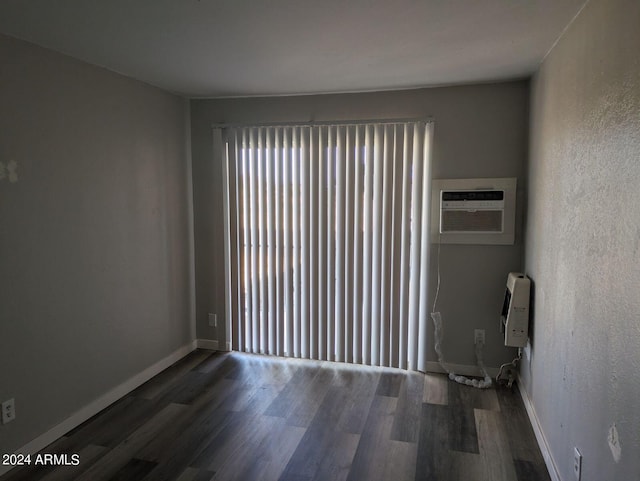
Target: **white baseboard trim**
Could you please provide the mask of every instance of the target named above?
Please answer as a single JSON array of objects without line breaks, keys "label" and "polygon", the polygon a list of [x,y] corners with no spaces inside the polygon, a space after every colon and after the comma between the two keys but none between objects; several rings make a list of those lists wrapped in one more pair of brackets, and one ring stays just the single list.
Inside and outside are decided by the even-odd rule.
[{"label": "white baseboard trim", "polygon": [[[456,374],[467,376],[484,377],[478,367],[474,365],[465,365],[455,364],[447,362],[446,366]],[[447,373],[438,361],[427,361],[426,366],[427,372],[438,373]],[[486,367],[488,375],[495,379],[499,371],[499,368]]]},{"label": "white baseboard trim", "polygon": [[[196,340],[180,348],[161,360],[112,389],[97,399],[88,404],[54,427],[14,452],[33,455],[81,424],[138,387],[191,352],[196,348]],[[0,476],[9,471],[12,467],[0,465]]]},{"label": "white baseboard trim", "polygon": [[533,404],[521,381],[520,377],[518,375],[518,382],[517,386],[524,404],[537,441],[545,462],[548,471],[552,481],[562,481],[558,470],[551,453],[547,440],[541,427]]},{"label": "white baseboard trim", "polygon": [[218,340],[198,339],[196,341],[197,348],[201,349],[218,351],[219,349],[219,344]]}]

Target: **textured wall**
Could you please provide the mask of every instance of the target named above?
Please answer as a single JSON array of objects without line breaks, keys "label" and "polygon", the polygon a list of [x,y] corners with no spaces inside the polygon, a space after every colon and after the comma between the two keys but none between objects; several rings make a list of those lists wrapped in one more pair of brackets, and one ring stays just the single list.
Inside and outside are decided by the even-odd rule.
[{"label": "textured wall", "polygon": [[[531,148],[529,175],[528,219],[526,229],[526,270],[536,284],[531,359],[525,359],[521,374],[563,481],[573,480],[573,446],[577,446],[584,456],[582,481],[636,480],[640,473],[640,207],[640,2],[629,0],[591,0],[544,62],[532,83]],[[621,457],[609,445],[608,436],[615,424]]]},{"label": "textured wall", "polygon": [[62,421],[87,404],[191,341],[189,278],[188,165],[186,155],[186,101],[152,87],[23,42],[0,35],[0,163],[14,159],[18,164],[18,183],[0,180],[0,377],[0,400],[15,397],[17,418],[11,423],[0,427],[0,453],[12,452]]},{"label": "textured wall", "polygon": [[[221,188],[221,165],[212,148],[212,123],[232,123],[355,120],[359,119],[432,117],[435,122],[435,130],[432,178],[499,177],[517,177],[519,181],[519,201],[523,200],[523,188],[526,166],[528,103],[528,81],[495,84],[358,94],[208,100],[191,100],[195,219],[197,314],[197,337],[225,340],[224,325],[215,330],[207,325],[207,312],[216,312],[221,320],[224,316],[223,211]],[[498,328],[498,319],[508,271],[522,269],[523,236],[519,225],[514,246],[478,246],[446,245],[442,247],[442,285],[438,306],[442,313],[448,334],[444,344],[447,360],[459,364],[474,365],[473,328],[486,328],[487,339],[486,362],[488,366],[497,366],[513,357],[514,351],[503,347]],[[436,262],[431,262],[431,297],[435,292]],[[430,362],[438,359],[432,348],[428,354]],[[523,202],[519,202],[518,209],[522,213]]]}]

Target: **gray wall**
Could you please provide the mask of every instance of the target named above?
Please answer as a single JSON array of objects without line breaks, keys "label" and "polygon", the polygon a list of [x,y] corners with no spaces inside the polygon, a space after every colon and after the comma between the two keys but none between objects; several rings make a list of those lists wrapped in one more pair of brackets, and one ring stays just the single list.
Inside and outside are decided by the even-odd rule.
[{"label": "gray wall", "polygon": [[[638,479],[640,468],[640,230],[640,27],[640,3],[634,0],[591,0],[544,62],[532,82],[531,147],[529,174],[529,210],[526,231],[526,270],[534,281],[535,309],[531,359],[524,359],[521,374],[561,477],[566,481],[573,480],[573,446],[577,446],[583,454],[583,481],[622,480]],[[622,451],[620,462],[616,462],[608,443],[608,432],[615,423]]]},{"label": "gray wall", "polygon": [[20,41],[0,35],[0,161],[17,160],[19,181],[0,180],[0,387],[0,401],[14,396],[18,418],[0,429],[0,453],[11,452],[40,435],[92,401],[191,341],[190,312],[188,182],[186,101],[143,84]]},{"label": "gray wall", "polygon": [[[343,120],[386,118],[431,117],[435,120],[435,136],[433,178],[495,177],[517,177],[522,187],[526,169],[528,112],[528,81],[506,83],[374,93],[191,101],[195,217],[197,338],[225,340],[224,325],[216,329],[208,327],[207,312],[217,313],[220,320],[224,317],[223,215],[220,158],[214,158],[212,144],[212,123],[234,123]],[[498,329],[498,320],[507,272],[522,269],[522,233],[519,227],[515,246],[461,246],[447,245],[442,247],[442,285],[439,303],[449,333],[444,346],[448,360],[455,363],[474,365],[473,328],[487,329],[486,363],[490,366],[497,366],[509,359],[513,352],[501,346]],[[431,278],[435,280],[435,262],[432,262]],[[431,351],[428,359],[436,360],[435,352]],[[519,186],[519,199],[523,200],[523,192]],[[432,297],[436,282],[432,282]]]}]

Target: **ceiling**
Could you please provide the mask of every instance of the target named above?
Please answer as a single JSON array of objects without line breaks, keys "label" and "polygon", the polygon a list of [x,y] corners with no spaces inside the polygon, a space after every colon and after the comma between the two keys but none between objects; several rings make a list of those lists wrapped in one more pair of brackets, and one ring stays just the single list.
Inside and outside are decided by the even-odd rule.
[{"label": "ceiling", "polygon": [[58,0],[1,0],[0,5],[0,32],[52,49],[188,97],[217,97],[367,91],[494,81],[527,77],[535,71],[541,61],[583,5],[586,0]]}]

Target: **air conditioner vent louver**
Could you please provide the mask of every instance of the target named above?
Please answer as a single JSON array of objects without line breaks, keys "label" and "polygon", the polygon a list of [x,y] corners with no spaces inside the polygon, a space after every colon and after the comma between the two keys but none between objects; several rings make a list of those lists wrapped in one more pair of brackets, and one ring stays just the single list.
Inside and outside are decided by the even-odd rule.
[{"label": "air conditioner vent louver", "polygon": [[459,244],[500,244],[505,245],[514,243],[516,178],[500,178],[498,179],[466,179],[434,180],[432,188],[432,242]]},{"label": "air conditioner vent louver", "polygon": [[441,223],[441,232],[502,232],[503,214],[503,210],[477,210],[473,211],[459,210],[447,210],[442,212]]}]

